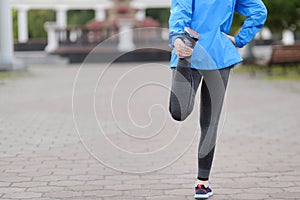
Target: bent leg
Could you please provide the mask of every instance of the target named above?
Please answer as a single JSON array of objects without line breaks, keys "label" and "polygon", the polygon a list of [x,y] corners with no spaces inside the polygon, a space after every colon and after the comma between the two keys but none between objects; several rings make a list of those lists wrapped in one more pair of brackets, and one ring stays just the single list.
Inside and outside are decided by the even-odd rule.
[{"label": "bent leg", "polygon": [[178,68],[178,67],[172,70],[172,82],[170,98],[169,105],[169,109],[170,113],[174,120],[181,121],[185,120],[189,115],[192,111],[194,106],[195,95],[202,77],[198,70],[189,68],[190,67],[182,67]]}]

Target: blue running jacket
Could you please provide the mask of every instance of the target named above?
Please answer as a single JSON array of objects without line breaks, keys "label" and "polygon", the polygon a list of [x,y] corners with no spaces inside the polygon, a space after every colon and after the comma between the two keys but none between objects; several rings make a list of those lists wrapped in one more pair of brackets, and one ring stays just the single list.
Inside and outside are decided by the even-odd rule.
[{"label": "blue running jacket", "polygon": [[[200,34],[200,38],[195,47],[191,59],[191,67],[193,68],[205,70],[212,70],[224,68],[234,65],[242,61],[242,59],[233,43],[223,33],[229,33],[235,11],[247,17],[239,33],[235,37],[237,47],[242,47],[251,41],[264,25],[267,15],[267,9],[261,0],[172,0],[171,8],[171,12],[169,20],[169,30],[170,46],[174,48],[174,40],[179,37],[183,37],[184,28],[188,27],[194,30]],[[171,67],[177,67],[178,57],[174,49],[173,48],[170,63]]]}]

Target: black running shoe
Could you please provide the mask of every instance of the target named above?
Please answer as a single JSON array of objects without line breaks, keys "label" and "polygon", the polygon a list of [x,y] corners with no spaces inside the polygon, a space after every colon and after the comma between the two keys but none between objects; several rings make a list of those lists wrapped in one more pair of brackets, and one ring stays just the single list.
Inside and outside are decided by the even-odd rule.
[{"label": "black running shoe", "polygon": [[195,187],[195,199],[206,199],[213,195],[213,194],[212,190],[208,187],[206,187],[202,184],[196,184]]}]

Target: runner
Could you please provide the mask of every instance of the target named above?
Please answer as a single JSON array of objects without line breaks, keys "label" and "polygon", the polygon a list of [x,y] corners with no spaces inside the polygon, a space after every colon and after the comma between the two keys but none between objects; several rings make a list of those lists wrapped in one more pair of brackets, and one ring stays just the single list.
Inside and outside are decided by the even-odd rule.
[{"label": "runner", "polygon": [[[209,0],[204,1],[196,0],[172,0],[171,13],[169,21],[170,37],[170,45],[173,49],[170,63],[172,70],[172,85],[171,89],[169,109],[172,116],[176,121],[184,121],[192,111],[194,104],[195,95],[200,84],[201,90],[200,119],[201,135],[198,151],[198,174],[195,183],[195,199],[209,198],[213,193],[209,184],[209,177],[213,160],[219,120],[230,71],[236,64],[242,61],[236,47],[241,48],[251,41],[264,25],[267,16],[267,12],[266,8],[261,0]],[[235,36],[228,35],[230,30],[235,11],[245,16],[246,19],[238,34]],[[195,45],[190,43],[190,38],[194,38]],[[197,39],[197,33],[201,35]]]}]

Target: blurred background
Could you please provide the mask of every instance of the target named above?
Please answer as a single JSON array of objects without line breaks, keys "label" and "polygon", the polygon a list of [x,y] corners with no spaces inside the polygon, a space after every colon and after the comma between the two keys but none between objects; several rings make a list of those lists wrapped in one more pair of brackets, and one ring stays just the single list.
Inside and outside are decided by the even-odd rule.
[{"label": "blurred background", "polygon": [[[56,1],[44,0],[40,1],[34,0],[6,0],[1,3],[9,6],[11,16],[3,16],[2,21],[11,18],[13,32],[2,30],[2,34],[11,34],[13,37],[13,45],[16,58],[25,64],[36,64],[45,62],[50,63],[78,63],[82,62],[90,51],[97,45],[108,38],[112,41],[108,48],[102,51],[102,55],[131,50],[148,44],[156,44],[157,48],[169,51],[168,47],[168,35],[167,31],[168,23],[170,0],[136,0],[132,1],[102,0],[89,0],[85,1],[75,0],[66,0]],[[282,1],[284,0],[264,0],[269,12],[268,19],[265,26],[252,43],[240,51],[245,60],[243,64],[265,66],[278,65],[293,65],[299,63],[299,56],[295,52],[299,51],[298,42],[300,35],[299,31],[300,21],[300,3],[296,0]],[[158,60],[167,61],[169,58],[169,53],[164,51],[144,49],[126,56],[117,60],[122,61],[133,61]],[[116,37],[113,42],[112,36],[121,31],[130,30],[134,28],[147,28],[154,27],[158,29],[150,31],[140,30],[135,32],[133,36],[123,37],[123,39]],[[236,34],[241,26],[246,17],[236,14],[232,25],[231,34]],[[271,56],[273,52],[282,56],[276,59]],[[105,61],[105,56],[100,56],[95,61]],[[283,46],[289,45],[288,49],[282,50]],[[9,42],[5,36],[3,40],[7,43]],[[275,50],[272,47],[276,45]],[[157,56],[158,51],[160,56]],[[292,56],[289,54],[296,54]]]},{"label": "blurred background", "polygon": [[[199,136],[199,110],[200,94],[196,99],[194,111],[184,123],[178,123],[171,119],[168,108],[172,72],[169,67],[170,49],[168,45],[168,24],[170,0],[0,0],[0,199],[21,199],[44,200],[54,199],[135,200],[193,200],[194,180],[197,173],[197,155]],[[299,132],[300,106],[300,0],[263,0],[269,11],[266,25],[250,44],[239,50],[245,61],[232,70],[221,122],[215,160],[210,180],[214,191],[213,200],[285,199],[298,200],[300,196],[300,136]],[[236,14],[231,31],[232,36],[238,32],[245,18]]]}]

